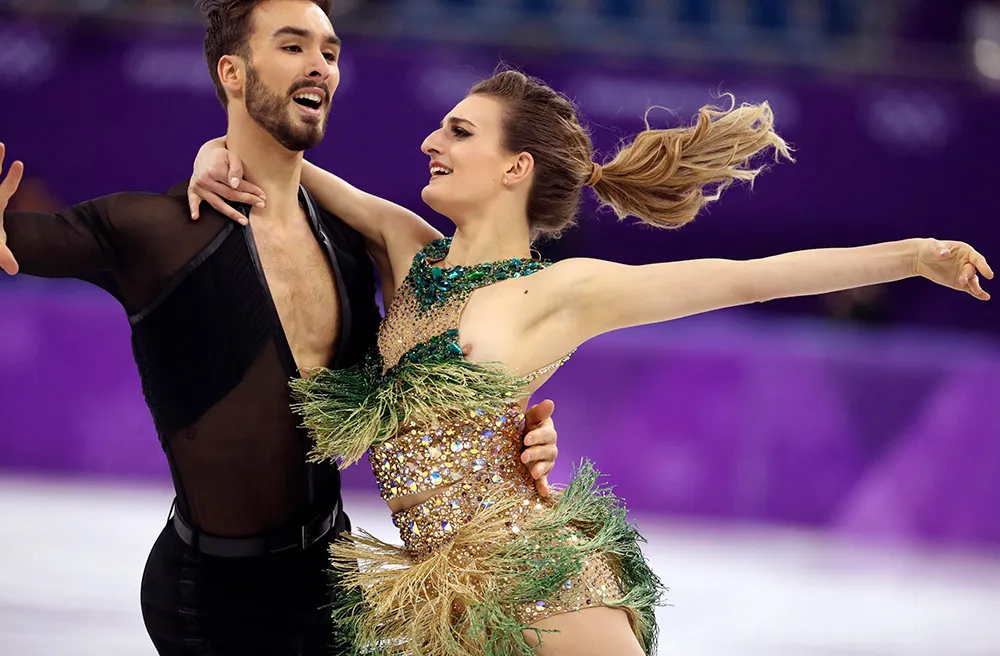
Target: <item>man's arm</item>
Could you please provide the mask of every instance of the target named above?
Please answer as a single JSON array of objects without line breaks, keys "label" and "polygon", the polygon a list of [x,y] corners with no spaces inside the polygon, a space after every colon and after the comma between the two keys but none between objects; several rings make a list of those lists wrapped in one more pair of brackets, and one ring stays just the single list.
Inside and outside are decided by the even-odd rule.
[{"label": "man's arm", "polygon": [[[115,197],[111,196],[82,203],[57,214],[45,214],[29,212],[7,212],[6,208],[17,188],[23,173],[23,163],[14,162],[0,184],[0,268],[12,275],[21,272],[44,277],[70,277],[90,279],[120,267],[122,254],[117,246],[116,230],[110,219]],[[0,143],[0,174],[2,174],[5,149]]]},{"label": "man's arm", "polygon": [[523,438],[525,448],[521,455],[522,462],[528,469],[535,483],[536,490],[542,497],[548,497],[551,491],[547,476],[553,469],[558,454],[557,441],[557,434],[552,417],[555,406],[553,401],[546,400],[528,409],[525,415],[526,425]]}]

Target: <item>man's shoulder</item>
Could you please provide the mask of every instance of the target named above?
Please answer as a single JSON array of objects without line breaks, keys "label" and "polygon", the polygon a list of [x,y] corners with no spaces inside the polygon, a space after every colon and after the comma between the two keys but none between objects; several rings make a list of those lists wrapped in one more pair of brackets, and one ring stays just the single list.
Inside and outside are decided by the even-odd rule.
[{"label": "man's shoulder", "polygon": [[303,189],[309,198],[318,219],[326,228],[334,239],[338,241],[342,247],[365,250],[364,238],[360,233],[350,226],[337,215],[321,206]]},{"label": "man's shoulder", "polygon": [[187,183],[183,181],[165,192],[129,191],[112,193],[98,200],[121,212],[126,212],[139,210],[148,211],[156,209],[160,211],[183,210],[187,205],[186,191]]},{"label": "man's shoulder", "polygon": [[163,192],[119,192],[97,200],[98,208],[103,205],[111,222],[122,230],[144,235],[149,234],[163,235],[164,231],[171,232],[195,230],[211,230],[225,221],[221,214],[211,211],[203,211],[200,221],[192,221],[187,196],[187,180],[176,184]]},{"label": "man's shoulder", "polygon": [[186,201],[187,197],[187,191],[189,186],[190,178],[186,178],[178,182],[168,189],[163,195],[169,197],[182,199]]}]

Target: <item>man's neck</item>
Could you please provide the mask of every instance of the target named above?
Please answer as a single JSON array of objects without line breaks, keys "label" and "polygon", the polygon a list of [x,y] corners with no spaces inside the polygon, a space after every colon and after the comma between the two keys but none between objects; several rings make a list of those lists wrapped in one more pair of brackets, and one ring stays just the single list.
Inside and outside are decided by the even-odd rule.
[{"label": "man's neck", "polygon": [[298,193],[304,156],[302,152],[294,152],[287,149],[254,121],[247,116],[235,117],[231,116],[227,133],[227,148],[241,160],[244,170],[244,179],[261,188],[267,197],[267,207],[263,209],[254,208],[253,213],[257,216],[290,217],[298,204]]}]

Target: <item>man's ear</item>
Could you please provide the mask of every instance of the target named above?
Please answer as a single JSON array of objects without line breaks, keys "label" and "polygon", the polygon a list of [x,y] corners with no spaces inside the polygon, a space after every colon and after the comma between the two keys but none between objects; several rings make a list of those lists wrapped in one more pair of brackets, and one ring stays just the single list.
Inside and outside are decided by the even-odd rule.
[{"label": "man's ear", "polygon": [[246,78],[246,64],[242,57],[231,55],[227,55],[220,58],[217,67],[217,73],[220,81],[223,87],[231,97],[241,98],[243,95]]}]

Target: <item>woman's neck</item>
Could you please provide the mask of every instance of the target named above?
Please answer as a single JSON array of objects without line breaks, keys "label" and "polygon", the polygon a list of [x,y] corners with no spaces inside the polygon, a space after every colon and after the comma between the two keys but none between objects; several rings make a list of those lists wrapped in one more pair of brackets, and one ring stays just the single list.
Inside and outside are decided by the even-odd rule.
[{"label": "woman's neck", "polygon": [[514,258],[531,259],[531,236],[527,218],[501,219],[491,219],[479,216],[477,219],[456,222],[456,230],[445,262],[447,266],[469,266],[481,263],[499,261]]}]

